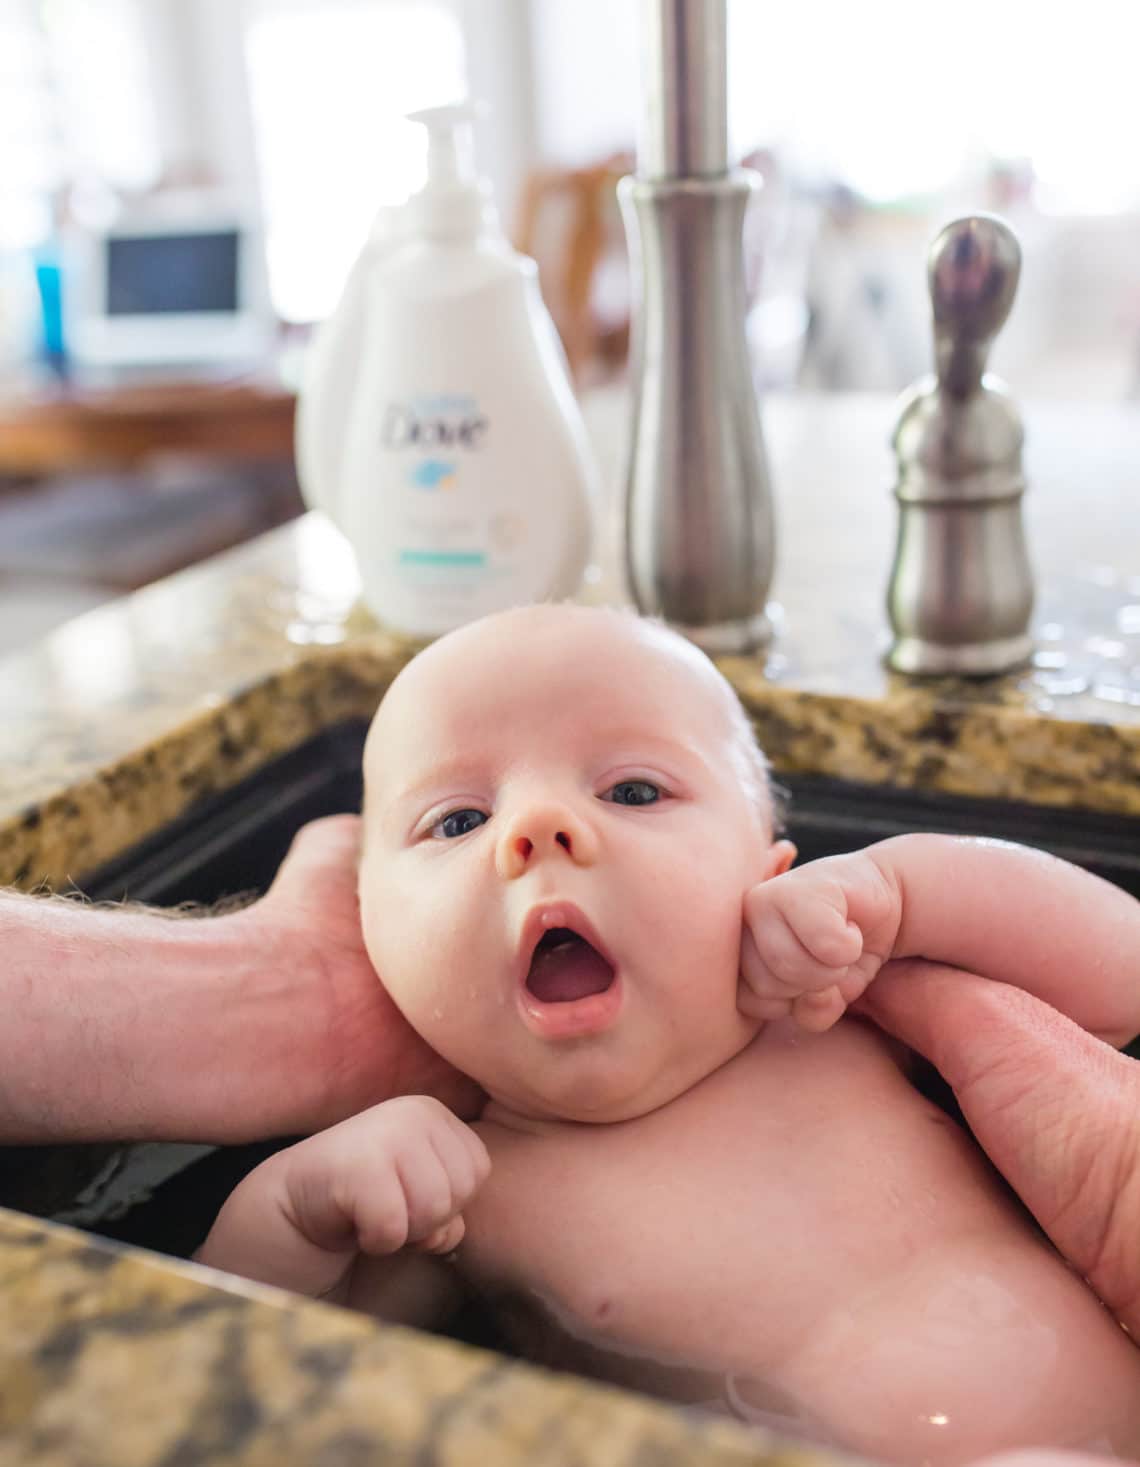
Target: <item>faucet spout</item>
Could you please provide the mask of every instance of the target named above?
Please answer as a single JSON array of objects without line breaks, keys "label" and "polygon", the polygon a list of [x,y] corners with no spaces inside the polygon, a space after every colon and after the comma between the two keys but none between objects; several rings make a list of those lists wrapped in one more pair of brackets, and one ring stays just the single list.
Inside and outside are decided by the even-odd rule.
[{"label": "faucet spout", "polygon": [[722,0],[643,0],[644,65],[643,70],[644,101],[638,145],[638,173],[644,179],[723,175],[728,166],[726,70],[726,7]]},{"label": "faucet spout", "polygon": [[626,569],[632,598],[641,611],[663,617],[711,653],[744,652],[764,645],[772,634],[765,606],[773,569],[774,529],[769,474],[745,331],[746,300],[742,242],[744,214],[758,180],[748,170],[727,168],[725,0],[644,0],[646,104],[636,174],[619,186],[635,281],[631,351],[633,419],[625,501]]}]

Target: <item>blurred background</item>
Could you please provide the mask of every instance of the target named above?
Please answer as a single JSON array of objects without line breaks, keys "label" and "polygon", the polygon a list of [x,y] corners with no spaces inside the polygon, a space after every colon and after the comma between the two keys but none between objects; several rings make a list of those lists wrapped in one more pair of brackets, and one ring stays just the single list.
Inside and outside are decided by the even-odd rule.
[{"label": "blurred background", "polygon": [[[20,646],[70,616],[249,537],[301,511],[290,453],[293,399],[311,326],[330,311],[380,207],[401,202],[423,179],[425,136],[404,114],[470,93],[489,105],[477,129],[478,156],[513,242],[538,260],[542,286],[582,393],[622,379],[628,345],[629,273],[614,185],[632,165],[639,115],[639,0],[0,0],[0,652]],[[766,181],[746,224],[748,329],[757,380],[768,391],[897,392],[930,364],[924,250],[937,227],[960,212],[992,209],[1014,224],[1026,255],[1019,297],[991,364],[1022,400],[1123,401],[1140,395],[1140,105],[1134,76],[1140,9],[1108,0],[1057,10],[1020,0],[960,0],[951,9],[922,0],[729,0],[730,144]],[[138,238],[161,238],[165,255],[137,250]]]}]

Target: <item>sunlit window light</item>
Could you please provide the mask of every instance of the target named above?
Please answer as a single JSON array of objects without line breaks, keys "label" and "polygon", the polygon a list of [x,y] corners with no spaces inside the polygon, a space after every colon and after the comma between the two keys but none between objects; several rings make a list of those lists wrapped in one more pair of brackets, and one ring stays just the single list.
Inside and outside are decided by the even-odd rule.
[{"label": "sunlit window light", "polygon": [[454,100],[464,93],[466,68],[461,23],[446,0],[382,0],[378,3],[286,3],[282,0],[254,0],[246,36],[246,54],[266,222],[270,290],[279,316],[292,322],[320,319],[329,312],[379,205],[400,202],[423,181],[425,146],[422,130],[404,119],[409,111]]}]

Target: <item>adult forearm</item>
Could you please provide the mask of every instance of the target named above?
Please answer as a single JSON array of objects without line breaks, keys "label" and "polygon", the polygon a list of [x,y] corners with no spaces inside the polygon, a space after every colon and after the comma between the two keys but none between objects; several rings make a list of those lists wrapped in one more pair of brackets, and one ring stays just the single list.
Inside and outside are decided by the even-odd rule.
[{"label": "adult forearm", "polygon": [[[227,1141],[284,1130],[283,1118],[266,1109],[260,1098],[275,1093],[263,1080],[267,1070],[287,1073],[297,1031],[290,979],[274,977],[279,968],[259,927],[240,912],[225,916],[175,919],[140,909],[94,908],[78,902],[0,893],[0,1140],[17,1142],[76,1139],[178,1138]],[[255,1087],[246,1082],[254,1063],[261,1078]],[[304,1107],[303,1082],[298,1080],[297,1108]]]}]

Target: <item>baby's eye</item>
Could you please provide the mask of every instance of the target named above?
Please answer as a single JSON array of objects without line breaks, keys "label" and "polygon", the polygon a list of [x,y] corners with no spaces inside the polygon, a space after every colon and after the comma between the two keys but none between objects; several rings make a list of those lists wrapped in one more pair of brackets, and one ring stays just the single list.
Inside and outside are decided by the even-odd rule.
[{"label": "baby's eye", "polygon": [[481,811],[471,808],[465,808],[450,812],[432,827],[430,833],[432,837],[442,839],[454,839],[464,835],[486,822],[488,817]]},{"label": "baby's eye", "polygon": [[655,803],[660,799],[661,791],[654,783],[642,780],[627,780],[616,783],[602,798],[616,804],[630,806],[641,806]]}]

